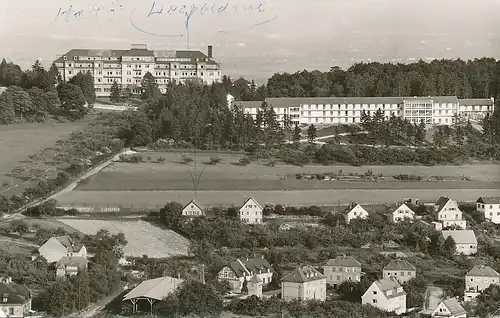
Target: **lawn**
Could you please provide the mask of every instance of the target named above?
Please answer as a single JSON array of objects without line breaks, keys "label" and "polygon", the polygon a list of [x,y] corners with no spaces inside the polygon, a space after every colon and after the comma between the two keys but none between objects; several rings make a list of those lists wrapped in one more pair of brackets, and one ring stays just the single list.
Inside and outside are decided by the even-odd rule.
[{"label": "lawn", "polygon": [[56,123],[52,122],[46,123],[36,123],[16,124],[4,126],[0,126],[0,194],[6,195],[14,192],[18,192],[27,186],[26,182],[24,183],[12,177],[8,176],[16,166],[26,166],[30,169],[38,169],[42,171],[49,169],[55,170],[55,168],[48,165],[41,161],[35,161],[29,160],[29,156],[47,147],[54,145],[57,141],[66,137],[72,132],[81,129],[86,126],[91,118],[86,119],[78,122],[64,123]]},{"label": "lawn", "polygon": [[[303,167],[280,164],[273,167],[266,166],[267,160],[253,162],[246,166],[239,166],[234,164],[242,156],[241,154],[187,153],[164,152],[166,153],[141,153],[145,162],[136,164],[128,163],[115,163],[79,185],[76,190],[96,191],[119,190],[129,191],[136,190],[190,190],[194,188],[191,176],[200,176],[197,190],[280,190],[347,189],[500,189],[500,166],[491,164],[454,166],[365,166],[361,167],[308,165]],[[352,173],[363,174],[370,171],[377,175],[382,174],[386,176],[405,174],[417,175],[422,177],[439,176],[448,176],[458,178],[465,175],[473,180],[468,182],[459,181],[447,182],[355,182],[312,180],[298,180],[291,176],[300,173],[312,174],[331,173],[338,174],[340,170],[344,176]],[[210,158],[216,155],[222,160],[218,165],[206,165]],[[194,161],[184,165],[181,161],[182,155],[191,157]],[[152,163],[161,157],[166,159],[164,163]]]},{"label": "lawn", "polygon": [[128,243],[124,248],[124,255],[127,256],[141,257],[145,254],[153,258],[163,258],[178,255],[187,255],[188,249],[189,241],[180,235],[170,230],[165,230],[144,221],[119,221],[97,220],[89,220],[65,218],[58,220],[61,222],[85,234],[95,234],[101,229],[107,229],[111,234],[123,233]]},{"label": "lawn", "polygon": [[[471,202],[482,196],[500,196],[500,189],[432,189],[410,190],[405,189],[395,190],[366,189],[360,190],[350,189],[346,190],[311,190],[289,191],[197,191],[196,200],[202,205],[207,207],[214,206],[241,206],[245,199],[252,196],[262,205],[269,204],[281,204],[289,206],[308,206],[312,205],[327,206],[344,205],[354,201],[363,204],[374,204],[391,203],[407,198],[418,198],[423,201],[434,202],[441,196],[449,196],[461,202]],[[177,201],[186,204],[194,197],[193,191],[71,191],[56,197],[60,206],[87,207],[113,207],[146,208],[156,209],[164,206],[166,202]]]}]

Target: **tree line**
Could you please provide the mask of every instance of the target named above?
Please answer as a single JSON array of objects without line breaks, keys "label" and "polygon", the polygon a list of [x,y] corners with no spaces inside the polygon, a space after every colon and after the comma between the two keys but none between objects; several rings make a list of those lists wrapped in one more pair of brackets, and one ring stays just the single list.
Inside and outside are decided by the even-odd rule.
[{"label": "tree line", "polygon": [[23,71],[19,66],[3,59],[0,65],[0,86],[8,87],[0,96],[0,124],[8,124],[26,121],[42,121],[49,115],[67,117],[71,119],[77,119],[83,117],[87,110],[86,105],[93,105],[95,101],[94,79],[90,73],[78,73],[66,83],[64,83],[54,62],[47,72],[37,59],[31,68]]}]

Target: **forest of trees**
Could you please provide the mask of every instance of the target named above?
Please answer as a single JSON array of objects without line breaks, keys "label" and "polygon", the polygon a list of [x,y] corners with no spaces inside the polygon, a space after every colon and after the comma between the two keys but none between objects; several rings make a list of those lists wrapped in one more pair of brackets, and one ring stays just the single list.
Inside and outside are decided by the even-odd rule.
[{"label": "forest of trees", "polygon": [[[279,126],[274,109],[264,102],[255,120],[237,107],[229,108],[225,99],[228,92],[240,99],[253,99],[262,100],[267,96],[341,96],[456,95],[460,97],[499,97],[500,64],[493,59],[482,58],[471,61],[449,60],[403,64],[359,63],[344,71],[336,67],[327,72],[303,71],[292,74],[274,74],[265,86],[257,87],[255,83],[240,79],[233,81],[225,75],[221,83],[205,85],[195,81],[184,84],[169,84],[164,94],[160,93],[154,78],[149,72],[141,82],[143,105],[138,112],[127,112],[122,115],[123,123],[119,136],[129,146],[152,145],[160,139],[172,139],[177,147],[194,147],[204,149],[219,149],[246,150],[252,152],[275,149],[274,155],[291,163],[301,165],[312,161],[327,164],[333,162],[343,162],[356,165],[368,163],[411,163],[416,162],[427,164],[454,162],[472,157],[483,160],[500,159],[500,152],[496,146],[500,143],[500,111],[484,119],[483,134],[472,128],[470,123],[457,121],[453,127],[438,128],[431,143],[427,142],[423,124],[413,124],[396,117],[386,119],[378,113],[371,117],[364,115],[360,126],[369,133],[357,139],[352,146],[339,146],[339,142],[333,141],[319,149],[312,144],[317,133],[312,126],[308,132],[310,145],[303,150],[297,142],[301,136],[299,127],[292,127],[290,118],[285,118],[284,125]],[[86,112],[84,105],[94,103],[95,97],[91,73],[78,74],[67,83],[61,83],[55,64],[46,72],[37,60],[30,70],[22,71],[17,65],[4,61],[0,65],[0,84],[9,87],[0,97],[0,123],[11,123],[23,118],[39,118],[46,114],[63,112],[79,118]],[[363,146],[359,144],[387,146],[394,145],[414,145],[417,149],[386,148],[381,157],[379,148]],[[113,84],[113,100],[118,101],[120,96],[117,84]],[[282,146],[285,140],[296,141],[288,146]]]},{"label": "forest of trees", "polygon": [[0,64],[0,86],[8,87],[0,96],[0,124],[8,124],[27,121],[43,121],[48,115],[61,116],[76,119],[83,117],[86,112],[86,105],[92,105],[95,101],[94,81],[91,73],[79,73],[66,83],[63,83],[56,66],[52,64],[49,70],[45,70],[41,63],[37,60],[30,69],[24,71],[17,65],[4,59]]}]

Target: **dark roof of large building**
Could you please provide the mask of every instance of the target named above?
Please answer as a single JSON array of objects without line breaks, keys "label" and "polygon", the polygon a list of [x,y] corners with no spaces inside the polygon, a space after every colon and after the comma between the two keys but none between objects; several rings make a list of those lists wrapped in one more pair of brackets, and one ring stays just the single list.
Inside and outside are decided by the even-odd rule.
[{"label": "dark roof of large building", "polygon": [[463,307],[460,304],[456,298],[449,298],[451,299],[443,300],[442,302],[448,309],[453,316],[455,317],[463,315],[467,313]]},{"label": "dark roof of large building", "polygon": [[64,62],[63,56],[67,56],[67,61],[73,61],[75,56],[96,57],[101,57],[105,58],[112,57],[120,57],[129,50],[116,50],[96,49],[72,49],[62,56],[58,58],[55,62]]},{"label": "dark roof of large building", "polygon": [[[63,57],[66,55],[66,61],[73,61],[75,56],[90,57],[98,57],[107,58],[112,57],[119,58],[123,56],[152,57],[159,57],[182,58],[196,59],[201,62],[204,61],[210,65],[214,65],[218,64],[212,59],[209,59],[206,54],[198,50],[189,51],[185,50],[171,51],[161,51],[163,50],[156,51],[143,48],[130,48],[132,49],[120,50],[96,49],[72,49],[65,54],[57,58],[55,62],[58,63],[62,63],[65,61]],[[171,62],[163,62],[167,64]],[[85,59],[80,61],[86,61]]]},{"label": "dark roof of large building", "polygon": [[63,235],[65,236],[61,236],[55,237],[60,243],[70,251],[78,252],[83,246],[83,244],[76,244],[73,239],[69,236],[67,235]]},{"label": "dark roof of large building", "polygon": [[459,102],[461,106],[490,106],[494,104],[494,101],[490,99],[486,98],[482,98],[484,99],[459,99]]},{"label": "dark roof of large building", "polygon": [[[13,282],[11,283],[0,283],[0,294],[2,298],[0,301],[3,304],[23,304],[31,298],[31,292],[27,289],[25,285],[19,284]],[[3,298],[7,298],[7,302],[3,302]]]},{"label": "dark roof of large building", "polygon": [[152,50],[144,49],[140,49],[135,48],[125,51],[122,56],[129,56],[148,57],[152,57],[154,56],[154,52]]},{"label": "dark roof of large building", "polygon": [[306,266],[299,267],[287,275],[282,279],[283,282],[304,283],[306,282],[318,280],[325,279],[325,276],[315,269],[311,267],[306,265]]},{"label": "dark roof of large building", "polygon": [[412,264],[405,260],[392,260],[389,264],[385,266],[383,270],[397,270],[412,271],[416,271],[416,267]]},{"label": "dark roof of large building", "polygon": [[466,275],[467,276],[472,276],[491,277],[500,277],[499,273],[489,266],[479,265],[477,265],[472,268],[469,271]]},{"label": "dark roof of large building", "polygon": [[476,202],[478,203],[489,204],[500,204],[500,197],[480,197]]},{"label": "dark roof of large building", "polygon": [[235,106],[245,109],[255,108],[258,109],[261,107],[262,103],[262,101],[234,101],[233,100],[232,105]]},{"label": "dark roof of large building", "polygon": [[351,256],[341,255],[343,256],[337,256],[337,257],[333,259],[329,259],[324,266],[332,266],[353,267],[361,267],[362,264],[353,257]]}]

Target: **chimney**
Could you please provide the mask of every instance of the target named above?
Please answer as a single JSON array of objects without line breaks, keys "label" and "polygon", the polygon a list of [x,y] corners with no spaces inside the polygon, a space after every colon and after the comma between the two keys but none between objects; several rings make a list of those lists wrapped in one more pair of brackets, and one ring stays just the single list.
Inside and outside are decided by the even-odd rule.
[{"label": "chimney", "polygon": [[213,47],[212,45],[208,45],[208,58],[211,59],[213,58]]}]

